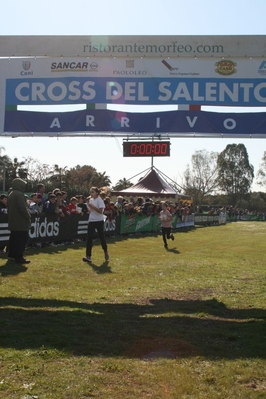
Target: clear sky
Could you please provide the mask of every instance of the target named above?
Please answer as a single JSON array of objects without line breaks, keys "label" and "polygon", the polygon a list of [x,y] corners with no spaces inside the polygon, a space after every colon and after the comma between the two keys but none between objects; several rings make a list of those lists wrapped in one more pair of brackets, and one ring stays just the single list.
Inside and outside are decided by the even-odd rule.
[{"label": "clear sky", "polygon": [[[212,0],[192,0],[188,2],[177,0],[136,0],[130,3],[124,0],[102,1],[80,0],[73,1],[67,0],[48,0],[41,2],[30,0],[23,2],[17,0],[1,1],[0,26],[0,35],[231,35],[266,35],[266,29],[265,19],[266,13],[266,0],[256,0],[252,2],[245,0],[226,0],[219,2]],[[110,178],[113,185],[120,179],[124,177],[128,179],[140,173],[139,177],[132,180],[134,182],[140,177],[142,172],[151,166],[151,158],[122,158],[122,138],[15,138],[2,137],[0,141],[0,147],[5,147],[3,154],[21,160],[25,157],[30,156],[44,163],[51,165],[57,164],[61,167],[73,167],[77,165],[90,165],[96,168],[98,172],[105,172]],[[204,149],[219,152],[223,151],[227,144],[242,143],[246,146],[250,162],[254,167],[256,173],[266,147],[266,139],[240,139],[176,138],[171,140],[171,156],[166,158],[154,158],[154,166],[181,185],[183,172],[195,151]],[[253,185],[253,189],[258,189],[257,185]],[[137,110],[132,107],[131,111]]]}]

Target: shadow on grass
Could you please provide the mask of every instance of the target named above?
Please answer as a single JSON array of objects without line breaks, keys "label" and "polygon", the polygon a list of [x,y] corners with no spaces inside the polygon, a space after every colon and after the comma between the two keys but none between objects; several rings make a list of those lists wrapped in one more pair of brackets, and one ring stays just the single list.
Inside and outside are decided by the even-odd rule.
[{"label": "shadow on grass", "polygon": [[110,266],[108,261],[104,261],[100,266],[95,265],[92,261],[92,263],[89,263],[89,266],[98,274],[113,273]]},{"label": "shadow on grass", "polygon": [[2,348],[13,348],[19,350],[29,349],[38,351],[44,347],[46,351],[54,349],[78,356],[106,356],[136,358],[147,359],[158,352],[161,357],[181,357],[202,356],[212,359],[225,358],[229,359],[246,358],[266,358],[265,322],[266,314],[265,309],[230,309],[216,299],[208,300],[183,300],[153,299],[147,300],[144,304],[88,303],[39,299],[11,298],[0,298],[0,318],[1,322],[0,337],[0,344]]},{"label": "shadow on grass", "polygon": [[28,268],[25,265],[16,263],[15,262],[14,260],[11,260],[7,259],[5,265],[1,266],[0,267],[0,275],[3,277],[14,275],[14,276],[19,274],[22,273],[26,272]]},{"label": "shadow on grass", "polygon": [[174,248],[167,248],[167,252],[170,252],[176,254],[180,254],[180,251],[178,249]]}]

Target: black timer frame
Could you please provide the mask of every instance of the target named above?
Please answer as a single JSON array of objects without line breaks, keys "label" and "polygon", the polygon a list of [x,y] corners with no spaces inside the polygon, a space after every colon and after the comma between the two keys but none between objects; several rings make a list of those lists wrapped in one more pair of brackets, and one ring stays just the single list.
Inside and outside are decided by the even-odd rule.
[{"label": "black timer frame", "polygon": [[123,144],[123,156],[126,157],[159,157],[170,156],[170,141],[124,141]]}]

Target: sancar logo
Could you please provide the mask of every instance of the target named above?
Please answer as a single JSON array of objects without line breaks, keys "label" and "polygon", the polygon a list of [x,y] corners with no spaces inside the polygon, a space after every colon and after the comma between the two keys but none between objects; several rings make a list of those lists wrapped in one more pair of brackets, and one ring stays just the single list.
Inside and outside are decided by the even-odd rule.
[{"label": "sancar logo", "polygon": [[46,217],[43,222],[40,223],[40,218],[36,218],[34,222],[31,225],[31,229],[29,233],[30,238],[35,238],[42,237],[40,238],[49,237],[57,237],[59,234],[59,223],[58,221],[54,221],[48,222]]},{"label": "sancar logo", "polygon": [[[51,72],[87,72],[89,67],[89,63],[87,62],[83,62],[77,61],[79,62],[73,61],[63,61],[59,62],[53,62],[51,65]],[[95,68],[90,68],[93,69]]]}]

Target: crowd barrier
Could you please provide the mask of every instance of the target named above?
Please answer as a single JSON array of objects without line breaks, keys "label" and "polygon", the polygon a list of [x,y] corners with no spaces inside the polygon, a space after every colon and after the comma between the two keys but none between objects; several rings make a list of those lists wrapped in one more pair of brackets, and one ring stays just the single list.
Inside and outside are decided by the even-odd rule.
[{"label": "crowd barrier", "polygon": [[[86,238],[88,221],[88,215],[70,215],[63,218],[58,218],[58,216],[45,215],[37,216],[32,215],[31,228],[29,232],[29,243],[36,243],[60,241],[64,241],[81,238],[82,239]],[[157,215],[151,216],[135,214],[131,216],[122,214],[110,220],[107,218],[105,222],[105,230],[106,236],[114,236],[128,234],[155,232],[159,233],[161,230],[161,224]],[[194,214],[184,216],[180,219],[177,215],[173,215],[173,221],[172,223],[173,229],[187,228],[197,225],[217,225],[227,223],[227,218],[225,212],[218,215]],[[0,242],[5,245],[8,243],[10,232],[8,229],[8,215],[4,214],[0,214]]]},{"label": "crowd barrier", "polygon": [[[88,221],[88,215],[72,215],[61,218],[49,215],[35,216],[32,215],[31,228],[29,234],[29,243],[35,243],[59,241],[65,241],[78,238],[82,239],[86,238]],[[114,236],[128,234],[154,232],[160,232],[161,228],[161,224],[157,215],[151,216],[135,214],[131,216],[123,214],[110,220],[107,218],[105,222],[105,232],[107,236]],[[217,225],[226,223],[227,220],[225,212],[218,215],[194,214],[184,216],[180,219],[177,215],[173,215],[173,221],[172,223],[173,229],[187,228],[197,225]],[[0,243],[7,244],[10,233],[8,229],[8,216],[5,214],[0,214]]]},{"label": "crowd barrier", "polygon": [[[46,242],[47,243],[57,241],[65,241],[78,238],[83,239],[87,236],[88,215],[70,215],[63,218],[58,218],[58,216],[45,215],[39,216],[33,216],[32,214],[31,227],[29,234],[29,244]],[[106,236],[112,236],[135,233],[150,232],[159,232],[161,229],[161,225],[157,215],[153,216],[140,215],[136,214],[130,216],[123,214],[111,220],[107,218],[105,222],[105,230]],[[8,243],[10,232],[8,229],[8,215],[4,214],[0,214],[0,242],[5,245]],[[173,217],[173,228],[176,229],[186,227],[194,226],[194,214],[186,216],[182,221],[175,214]]]},{"label": "crowd barrier", "polygon": [[265,221],[265,215],[263,214],[257,215],[253,215],[249,214],[251,215],[239,215],[231,216],[227,216],[227,222],[242,221]]},{"label": "crowd barrier", "polygon": [[[88,215],[70,215],[63,218],[58,218],[58,216],[45,215],[37,216],[31,215],[31,228],[29,232],[29,244],[34,243],[41,243],[45,242],[47,243],[57,241],[65,241],[78,238],[85,238],[87,233]],[[8,215],[0,215],[0,242],[7,244],[9,238],[10,232],[8,229]],[[119,233],[119,230],[117,220],[110,221],[106,219],[105,225],[106,233],[110,235],[115,235]]]},{"label": "crowd barrier", "polygon": [[[161,223],[157,215],[152,216],[140,215],[136,214],[129,216],[123,214],[121,215],[120,230],[120,234],[126,234],[144,232],[159,232],[161,229]],[[173,228],[175,229],[194,226],[194,214],[188,215],[181,219],[177,215],[173,215],[172,224]]]},{"label": "crowd barrier", "polygon": [[[75,239],[85,239],[87,233],[88,215],[70,215],[63,218],[56,216],[47,215],[37,216],[32,216],[31,227],[29,234],[29,243],[36,243],[60,241],[65,241]],[[105,232],[106,236],[113,236],[138,233],[160,232],[161,228],[161,224],[157,215],[151,216],[135,214],[131,216],[123,214],[110,220],[107,218],[105,222]],[[230,218],[226,213],[220,213],[219,215],[193,214],[180,218],[176,215],[173,215],[173,229],[187,228],[197,225],[220,225],[228,222],[241,221],[265,221],[265,215],[238,215]],[[8,214],[0,214],[0,244],[7,245],[9,239],[10,233],[8,229]]]},{"label": "crowd barrier", "polygon": [[199,214],[195,214],[195,225],[216,225],[225,224],[227,221],[227,216],[225,212],[222,212],[218,215]]}]

